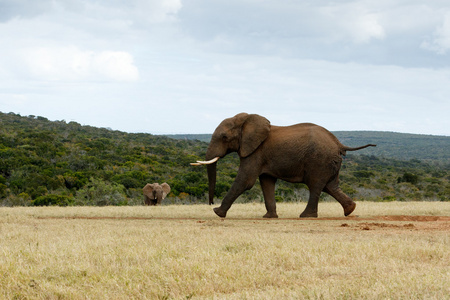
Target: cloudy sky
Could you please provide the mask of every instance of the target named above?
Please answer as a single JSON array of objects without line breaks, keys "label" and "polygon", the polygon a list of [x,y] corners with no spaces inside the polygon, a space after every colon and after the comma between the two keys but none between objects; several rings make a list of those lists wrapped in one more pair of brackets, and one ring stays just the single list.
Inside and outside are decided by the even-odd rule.
[{"label": "cloudy sky", "polygon": [[448,0],[370,0],[362,1],[284,0],[0,0],[0,111],[31,115],[130,132],[164,133],[211,133],[221,120],[241,112],[257,113],[266,117],[275,125],[287,125],[303,122],[313,122],[334,130],[371,130],[443,135],[450,135],[450,5]]}]

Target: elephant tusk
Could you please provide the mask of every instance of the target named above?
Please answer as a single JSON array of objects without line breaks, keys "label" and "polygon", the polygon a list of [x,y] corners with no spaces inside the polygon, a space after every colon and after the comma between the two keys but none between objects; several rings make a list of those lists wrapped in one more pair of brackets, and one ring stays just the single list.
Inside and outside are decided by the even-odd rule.
[{"label": "elephant tusk", "polygon": [[190,163],[191,165],[196,166],[201,165],[205,165],[212,164],[218,161],[220,157],[216,157],[208,161],[198,161],[195,163]]},{"label": "elephant tusk", "polygon": [[220,157],[216,157],[208,161],[197,161],[197,163],[202,164],[210,164],[214,163],[218,161]]}]

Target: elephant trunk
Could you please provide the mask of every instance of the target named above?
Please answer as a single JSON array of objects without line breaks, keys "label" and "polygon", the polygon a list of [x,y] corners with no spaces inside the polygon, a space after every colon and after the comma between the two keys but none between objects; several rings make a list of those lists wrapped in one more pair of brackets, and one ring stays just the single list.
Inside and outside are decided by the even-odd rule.
[{"label": "elephant trunk", "polygon": [[214,197],[216,182],[216,169],[217,163],[207,164],[207,170],[209,186],[209,203],[210,205],[214,204]]}]

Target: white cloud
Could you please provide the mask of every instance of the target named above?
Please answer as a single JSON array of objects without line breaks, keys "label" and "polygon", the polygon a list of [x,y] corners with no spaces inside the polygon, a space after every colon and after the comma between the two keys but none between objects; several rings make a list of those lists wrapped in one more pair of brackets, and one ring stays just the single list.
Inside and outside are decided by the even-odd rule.
[{"label": "white cloud", "polygon": [[450,51],[450,11],[443,16],[442,23],[436,28],[433,34],[433,38],[429,41],[424,41],[421,46],[425,49],[435,52],[438,54],[446,54],[449,49]]},{"label": "white cloud", "polygon": [[353,30],[351,31],[354,38],[356,42],[361,42],[366,43],[373,39],[383,39],[385,36],[384,28],[380,24],[378,20],[378,16],[375,14],[365,14],[358,17],[355,21],[351,26]]},{"label": "white cloud", "polygon": [[99,52],[91,51],[83,51],[75,47],[57,47],[53,48],[42,47],[38,48],[33,48],[23,51],[23,57],[25,62],[25,66],[29,71],[30,75],[35,79],[48,80],[52,81],[83,80],[106,81],[104,80],[121,81],[135,81],[139,79],[139,73],[137,68],[134,64],[132,55],[126,52],[116,51],[103,51]]},{"label": "white cloud", "polygon": [[87,0],[63,0],[59,1],[45,0],[0,0],[0,21],[7,21],[13,18],[33,18],[42,15],[55,13],[61,13],[63,10],[77,14],[85,14],[97,19],[121,18],[146,23],[148,22],[153,23],[158,22],[173,21],[176,14],[182,7],[181,0],[135,0],[121,1],[99,0],[95,1]]},{"label": "white cloud", "polygon": [[[335,3],[330,6],[326,6],[318,9],[331,25],[327,33],[333,35],[339,39],[345,39],[350,38],[350,40],[356,43],[367,43],[374,39],[383,39],[385,36],[385,30],[380,22],[380,14],[374,12],[381,10],[369,5],[363,5],[358,2],[349,2],[351,3],[341,4]],[[334,31],[338,34],[333,34]]]},{"label": "white cloud", "polygon": [[137,67],[134,65],[133,58],[130,54],[126,52],[108,51],[104,51],[99,53],[94,53],[91,57],[91,61],[92,69],[108,78],[118,81],[135,81],[139,79],[139,73]]},{"label": "white cloud", "polygon": [[12,18],[31,18],[41,14],[50,9],[52,5],[52,0],[41,0],[37,1],[33,0],[0,0],[0,21],[6,21]]},{"label": "white cloud", "polygon": [[141,20],[151,20],[154,22],[161,22],[172,21],[176,20],[176,14],[182,7],[181,0],[165,0],[157,1],[139,0],[135,0],[134,2],[136,6],[135,12],[137,12]]}]

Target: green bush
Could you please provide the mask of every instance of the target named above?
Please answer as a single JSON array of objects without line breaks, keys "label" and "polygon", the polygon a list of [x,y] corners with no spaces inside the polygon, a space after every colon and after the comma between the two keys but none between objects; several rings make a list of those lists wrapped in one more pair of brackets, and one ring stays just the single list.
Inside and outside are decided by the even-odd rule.
[{"label": "green bush", "polygon": [[396,200],[396,197],[394,196],[384,196],[382,200],[384,202],[391,202]]},{"label": "green bush", "polygon": [[76,194],[75,204],[78,205],[101,206],[108,206],[127,205],[128,203],[126,195],[125,188],[123,185],[111,182],[107,182],[100,179],[90,178],[89,183],[85,185],[82,189],[78,190]]},{"label": "green bush", "polygon": [[40,196],[31,202],[32,207],[33,206],[69,206],[73,204],[73,198],[68,196],[62,195],[57,195],[51,194],[49,195]]},{"label": "green bush", "polygon": [[407,172],[405,172],[402,177],[399,177],[397,181],[399,183],[404,182],[408,182],[413,184],[417,184],[419,180],[419,176],[415,174]]}]

